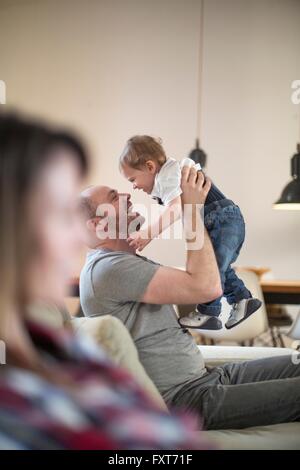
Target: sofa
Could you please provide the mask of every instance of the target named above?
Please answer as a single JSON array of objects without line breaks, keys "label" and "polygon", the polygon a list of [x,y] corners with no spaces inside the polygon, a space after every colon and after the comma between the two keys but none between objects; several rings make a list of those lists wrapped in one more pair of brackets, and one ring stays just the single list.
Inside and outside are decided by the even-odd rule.
[{"label": "sofa", "polygon": [[[130,371],[140,384],[163,409],[168,410],[156,387],[147,374],[139,360],[136,347],[127,329],[118,319],[108,315],[91,318],[75,318],[69,321],[67,317],[63,318],[59,312],[52,309],[42,319],[54,327],[61,327],[63,323],[69,323],[77,334],[84,334],[91,338],[104,348],[113,361]],[[245,450],[300,449],[300,422],[281,424],[240,429],[199,431],[208,441],[213,443],[216,448],[230,450]],[[222,346],[199,346],[207,366],[216,366],[223,363],[250,360],[279,355],[295,354],[295,351],[287,348],[258,347]],[[41,318],[39,309],[38,319],[40,322]]]},{"label": "sofa", "polygon": [[[162,398],[138,359],[138,353],[127,329],[118,319],[110,316],[101,316],[103,317],[74,319],[73,324],[76,332],[84,332],[93,337],[119,365],[128,369],[160,405],[165,408]],[[279,449],[300,449],[300,422],[265,426],[234,430],[223,430],[201,431],[212,442],[220,449],[258,449],[262,450]],[[285,348],[259,347],[219,346],[199,346],[202,354],[207,365],[214,366],[228,362],[235,362],[279,355],[293,354],[295,351]]]}]

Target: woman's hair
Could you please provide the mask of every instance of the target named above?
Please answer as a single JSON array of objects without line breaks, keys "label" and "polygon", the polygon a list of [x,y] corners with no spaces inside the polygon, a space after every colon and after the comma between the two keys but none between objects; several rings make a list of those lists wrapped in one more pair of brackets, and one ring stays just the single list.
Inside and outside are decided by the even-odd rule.
[{"label": "woman's hair", "polygon": [[122,153],[119,160],[119,165],[121,169],[124,164],[136,169],[142,169],[148,160],[153,160],[161,166],[166,162],[166,156],[165,152],[163,148],[161,139],[156,139],[150,136],[146,135],[137,135],[132,137],[128,140]]},{"label": "woman's hair", "polygon": [[82,176],[86,175],[88,168],[88,162],[86,152],[84,148],[77,138],[70,133],[60,129],[53,129],[35,121],[22,118],[15,114],[0,114],[0,250],[1,255],[0,274],[0,340],[2,332],[1,328],[2,320],[12,307],[18,310],[26,307],[22,303],[26,297],[26,271],[32,255],[34,244],[32,237],[33,228],[30,223],[28,203],[35,185],[43,171],[52,160],[58,157],[57,150],[66,150],[78,167]]}]

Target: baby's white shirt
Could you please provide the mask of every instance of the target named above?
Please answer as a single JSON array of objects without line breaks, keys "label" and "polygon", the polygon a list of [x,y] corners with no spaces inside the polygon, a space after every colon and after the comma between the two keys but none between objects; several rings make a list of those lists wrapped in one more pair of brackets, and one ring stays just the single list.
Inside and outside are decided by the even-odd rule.
[{"label": "baby's white shirt", "polygon": [[168,158],[155,177],[154,185],[151,194],[152,198],[160,198],[164,205],[169,205],[171,201],[182,194],[181,185],[181,170],[183,166],[194,167],[198,170],[201,170],[201,167],[199,163],[196,164],[192,159],[188,158],[182,159],[180,162],[172,158]]}]

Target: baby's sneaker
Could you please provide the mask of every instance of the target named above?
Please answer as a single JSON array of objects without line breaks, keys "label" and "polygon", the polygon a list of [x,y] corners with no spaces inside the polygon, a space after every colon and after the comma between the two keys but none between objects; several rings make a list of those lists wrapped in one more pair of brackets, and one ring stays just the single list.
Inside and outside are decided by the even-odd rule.
[{"label": "baby's sneaker", "polygon": [[239,324],[246,319],[252,314],[259,309],[262,303],[259,299],[255,298],[247,298],[249,299],[244,299],[237,303],[233,304],[229,317],[225,325],[226,329],[230,329]]},{"label": "baby's sneaker", "polygon": [[186,316],[179,318],[178,321],[181,326],[185,328],[205,329],[208,330],[218,330],[222,328],[222,323],[217,317],[213,316],[209,316],[201,313],[196,310],[191,312]]}]

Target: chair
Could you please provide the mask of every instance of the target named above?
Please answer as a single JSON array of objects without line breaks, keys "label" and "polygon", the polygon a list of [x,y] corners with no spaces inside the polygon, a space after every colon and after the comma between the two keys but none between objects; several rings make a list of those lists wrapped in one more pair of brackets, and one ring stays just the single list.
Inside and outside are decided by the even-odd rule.
[{"label": "chair", "polygon": [[286,331],[286,336],[294,340],[299,344],[294,344],[293,342],[293,347],[294,347],[299,350],[300,350],[300,311],[299,311],[289,331],[287,333]]},{"label": "chair", "polygon": [[[259,310],[258,310],[247,319],[235,327],[229,330],[224,327],[220,330],[196,330],[201,337],[210,340],[213,345],[216,342],[232,342],[244,345],[247,340],[249,344],[253,344],[254,339],[268,330],[268,320],[263,295],[257,275],[252,272],[239,270],[239,276],[255,297],[262,301],[262,305]],[[225,297],[222,300],[222,311],[220,317],[224,325],[229,315],[231,307],[227,303]],[[185,314],[187,309],[180,306],[178,306],[179,315],[181,316]],[[194,306],[189,306],[190,311]]]}]

